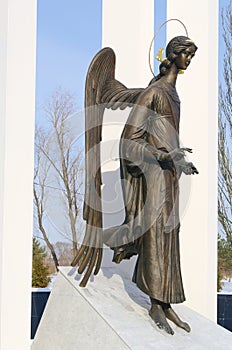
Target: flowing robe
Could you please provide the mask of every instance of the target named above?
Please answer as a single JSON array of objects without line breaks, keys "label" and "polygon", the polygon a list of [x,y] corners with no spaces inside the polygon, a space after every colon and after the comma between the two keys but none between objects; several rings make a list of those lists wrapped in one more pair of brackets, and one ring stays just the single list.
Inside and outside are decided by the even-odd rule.
[{"label": "flowing robe", "polygon": [[174,171],[169,170],[173,162],[168,163],[157,161],[146,162],[146,153],[156,149],[169,152],[179,147],[179,128],[180,102],[176,90],[171,84],[159,80],[152,84],[139,96],[136,106],[132,109],[122,135],[120,145],[120,165],[123,193],[126,212],[124,226],[129,227],[128,240],[128,246],[132,244],[138,253],[138,258],[134,273],[133,280],[141,290],[153,298],[166,303],[179,303],[185,300],[181,274],[179,246],[179,190],[178,181],[180,175],[177,168],[173,167]]}]

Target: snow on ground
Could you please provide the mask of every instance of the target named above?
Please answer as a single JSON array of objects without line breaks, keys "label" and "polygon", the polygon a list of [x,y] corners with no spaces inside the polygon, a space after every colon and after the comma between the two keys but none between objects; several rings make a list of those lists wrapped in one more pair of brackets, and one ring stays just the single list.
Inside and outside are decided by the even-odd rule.
[{"label": "snow on ground", "polygon": [[[222,290],[218,293],[223,294],[232,294],[232,279],[224,279],[220,282],[222,282]],[[37,292],[35,291],[40,291],[44,292],[48,291],[49,292],[51,291],[54,283],[56,279],[57,275],[53,275],[49,276],[51,278],[51,282],[49,284],[46,288],[32,288],[32,291]]]},{"label": "snow on ground", "polygon": [[222,291],[221,289],[220,294],[232,294],[232,280],[230,279],[224,279],[220,282],[222,282]]}]

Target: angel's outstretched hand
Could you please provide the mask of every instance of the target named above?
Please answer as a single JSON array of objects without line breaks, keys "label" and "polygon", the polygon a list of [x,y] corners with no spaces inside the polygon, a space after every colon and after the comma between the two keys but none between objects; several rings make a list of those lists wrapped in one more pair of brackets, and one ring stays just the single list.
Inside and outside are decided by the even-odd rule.
[{"label": "angel's outstretched hand", "polygon": [[185,157],[185,152],[187,152],[192,153],[192,149],[184,147],[182,148],[177,148],[170,152],[169,153],[164,151],[159,150],[158,153],[158,157],[157,154],[157,150],[155,154],[158,161],[164,162],[171,161],[178,161]]},{"label": "angel's outstretched hand", "polygon": [[185,152],[187,152],[192,153],[192,149],[190,148],[184,147],[182,148],[177,148],[170,152],[168,154],[170,158],[171,159],[167,159],[169,160],[173,159],[171,160],[177,161],[183,158],[184,158],[185,154]]}]

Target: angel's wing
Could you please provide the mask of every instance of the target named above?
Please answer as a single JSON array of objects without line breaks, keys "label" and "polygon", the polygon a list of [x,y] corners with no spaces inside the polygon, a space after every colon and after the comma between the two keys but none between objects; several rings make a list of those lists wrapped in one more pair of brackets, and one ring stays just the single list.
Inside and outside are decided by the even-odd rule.
[{"label": "angel's wing", "polygon": [[95,266],[94,275],[98,273],[101,265],[102,255],[102,217],[101,194],[101,170],[100,147],[102,132],[102,125],[104,110],[105,108],[118,109],[116,108],[124,109],[128,106],[132,106],[136,101],[139,95],[144,89],[127,89],[125,86],[115,79],[115,52],[110,48],[104,48],[94,57],[89,67],[86,80],[85,91],[85,195],[83,217],[86,222],[86,230],[84,239],[77,255],[72,262],[72,266],[80,265],[78,271],[81,275],[87,267],[87,269],[80,285],[84,287],[87,283],[92,272]]}]

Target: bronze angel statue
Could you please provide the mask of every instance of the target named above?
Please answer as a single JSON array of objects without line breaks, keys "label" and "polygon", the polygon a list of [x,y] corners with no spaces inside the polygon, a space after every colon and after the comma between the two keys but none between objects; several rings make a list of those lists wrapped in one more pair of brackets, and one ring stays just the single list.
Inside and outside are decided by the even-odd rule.
[{"label": "bronze angel statue", "polygon": [[[196,167],[185,159],[186,152],[192,152],[191,148],[180,148],[179,141],[180,101],[175,87],[178,74],[181,70],[186,70],[197,50],[195,43],[186,36],[176,36],[166,46],[166,57],[159,66],[160,73],[154,77],[146,88],[130,89],[115,79],[115,52],[110,48],[104,48],[95,56],[91,63],[87,74],[85,95],[86,123],[85,143],[86,157],[85,197],[83,218],[86,222],[86,230],[84,239],[77,255],[72,262],[72,266],[79,265],[78,272],[85,275],[80,284],[84,288],[93,270],[95,275],[100,271],[104,243],[114,250],[114,262],[119,263],[123,259],[129,259],[133,254],[138,256],[133,278],[139,289],[148,295],[151,301],[151,307],[149,314],[159,328],[163,329],[170,334],[174,333],[167,320],[171,320],[178,326],[189,332],[191,327],[180,319],[171,306],[174,303],[182,303],[185,299],[181,275],[179,245],[179,232],[180,228],[178,207],[179,189],[179,179],[182,173],[189,175],[198,173]],[[125,219],[121,225],[103,230],[102,225],[101,187],[101,170],[100,147],[104,108],[119,109],[124,109],[129,106],[131,110],[120,139],[120,170],[125,210]]]}]

